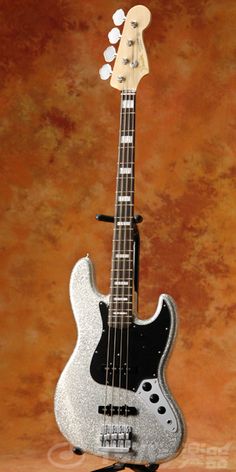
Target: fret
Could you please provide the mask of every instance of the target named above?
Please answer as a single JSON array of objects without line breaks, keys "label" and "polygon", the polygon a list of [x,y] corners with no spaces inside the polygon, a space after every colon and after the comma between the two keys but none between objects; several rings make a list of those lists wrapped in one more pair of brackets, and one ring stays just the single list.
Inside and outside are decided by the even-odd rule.
[{"label": "fret", "polygon": [[[116,256],[118,254],[126,254],[126,250],[124,248],[124,252],[120,250],[119,249],[116,253],[115,251]],[[133,251],[132,247],[129,249],[127,249],[127,253],[132,252]]]},{"label": "fret", "polygon": [[114,313],[114,311],[110,313],[110,317],[113,317],[113,320],[120,318],[128,320],[129,318],[133,318],[133,316],[132,309],[129,309],[129,313],[125,312],[123,312],[121,311],[120,313],[115,311]]},{"label": "fret", "polygon": [[[132,262],[132,252],[130,248],[129,257],[130,258],[120,258],[112,257],[112,261],[114,262],[118,262],[119,264],[125,262],[125,263],[127,266],[129,262]],[[115,266],[115,264],[112,266],[114,266],[114,270],[118,268],[118,267]],[[125,250],[124,248],[124,253],[126,253]],[[126,267],[127,269],[130,267]],[[118,253],[120,252],[118,251],[117,251]],[[127,252],[128,254],[128,251]],[[123,269],[123,266],[122,267]]]},{"label": "fret", "polygon": [[[128,264],[133,262],[132,259],[132,257],[130,257],[131,256],[133,255],[133,251],[131,249],[129,255],[129,258],[120,258],[122,259],[118,258],[112,258],[113,263],[114,262],[118,262],[119,264],[121,263],[125,263],[127,266]],[[122,267],[123,269],[123,266]]]},{"label": "fret", "polygon": [[[112,261],[116,262],[116,261],[120,263],[123,262],[121,263],[125,262],[127,265],[129,262],[132,263],[132,259],[133,251],[130,247],[129,251],[125,251],[125,249],[123,254],[125,254],[127,252],[129,256],[128,258],[122,258],[112,257]],[[116,251],[119,253],[120,253],[120,251]]]},{"label": "fret", "polygon": [[[135,192],[131,189],[133,188],[132,181],[129,182],[130,185],[129,186],[127,189],[122,188],[122,183],[121,183],[118,178],[117,186],[118,185],[117,195],[118,193],[121,197],[125,196],[125,192],[127,192],[129,197],[133,197],[132,196],[131,194]],[[118,198],[116,203],[121,203],[119,202],[123,200],[121,200]],[[131,199],[130,202],[132,203]]]},{"label": "fret", "polygon": [[[116,194],[122,193],[122,191],[120,190],[116,190]],[[129,193],[134,193],[134,191],[132,190],[130,190]]]},{"label": "fret", "polygon": [[[120,295],[125,295],[123,296],[130,295],[132,294],[130,293],[122,293],[126,290],[132,292],[133,288],[130,283],[131,282],[127,281],[128,283],[124,285],[111,284],[110,287],[110,288],[112,291],[111,295],[114,295],[115,293],[115,296]],[[120,288],[120,292],[119,290]]]},{"label": "fret", "polygon": [[127,280],[132,278],[133,272],[131,267],[129,272],[125,271],[117,270],[116,271],[112,271],[113,280],[123,278],[126,280],[127,278]]},{"label": "fret", "polygon": [[[118,181],[122,181],[122,182],[126,181],[126,183],[130,181],[134,180],[134,177],[128,174],[123,174],[119,176],[117,176],[116,180]],[[125,178],[126,176],[126,180]],[[131,181],[130,183],[132,183]]]},{"label": "fret", "polygon": [[113,281],[115,281],[119,282],[119,281],[123,284],[121,285],[125,284],[126,286],[125,282],[128,280],[132,280],[132,277],[126,277],[125,280],[120,280],[120,278],[119,276],[116,280],[113,276]]},{"label": "fret", "polygon": [[[131,198],[130,202],[125,202],[117,201],[117,204],[116,202],[115,207],[119,207],[124,208],[133,207],[134,205],[132,198],[133,200],[133,194],[132,196],[133,191],[130,190],[126,193],[129,193]],[[120,196],[122,196],[122,193],[120,190],[119,194],[121,194]]]},{"label": "fret", "polygon": [[[114,311],[119,312],[125,311],[128,315],[132,312],[132,306],[129,306],[132,304],[128,304],[130,305],[126,307],[128,308],[123,309],[125,308],[121,306],[117,307],[113,306],[115,307],[111,308],[111,313],[110,311],[111,315],[113,313],[114,315]],[[125,303],[127,303],[126,301]]]},{"label": "fret", "polygon": [[129,262],[131,263],[134,262],[130,259],[132,258],[128,259],[119,259],[119,260],[115,258],[114,260],[112,257],[112,261],[114,262],[123,263],[124,262],[128,264]]},{"label": "fret", "polygon": [[133,303],[132,300],[131,294],[115,293],[112,300],[109,301],[110,306],[123,306],[127,304],[130,305]]},{"label": "fret", "polygon": [[[124,297],[123,294],[124,293],[116,293],[115,295],[114,293],[113,299],[114,300],[110,301],[110,306],[114,308],[114,306],[118,307],[117,310],[119,310],[122,306],[124,307],[126,305],[131,305],[133,304],[132,300],[128,300],[128,298],[127,293]],[[126,309],[129,310],[130,310],[130,306]],[[122,309],[123,310],[125,308],[122,308]]]},{"label": "fret", "polygon": [[[129,292],[130,288],[126,286],[122,286],[122,292],[112,291],[111,292],[111,296],[114,296],[115,293],[115,295],[119,294],[121,295],[125,295],[125,296],[129,294]],[[112,287],[109,288],[112,290]],[[114,285],[113,288],[114,290]],[[131,296],[131,293],[130,294]]]},{"label": "fret", "polygon": [[[112,273],[113,272],[116,272],[114,271],[120,272],[120,269],[113,269]],[[132,272],[132,269],[125,269],[125,271]]]},{"label": "fret", "polygon": [[[126,266],[130,263],[132,263],[132,250],[130,249],[129,253],[129,257],[127,258],[122,258],[116,257],[112,258],[113,263],[114,262],[118,262],[119,264],[121,263],[123,264],[122,267],[123,269],[124,264],[122,263],[124,262]],[[117,267],[116,268],[114,264],[114,270],[118,268]],[[126,267],[127,269],[130,267]],[[125,254],[125,249],[124,252]],[[117,252],[119,252],[118,250]]]},{"label": "fret", "polygon": [[115,207],[126,208],[127,209],[129,207],[133,207],[134,205],[135,204],[131,203],[125,205],[121,203],[117,203],[119,204],[115,204]]},{"label": "fret", "polygon": [[123,299],[123,300],[124,301],[116,301],[112,304],[110,304],[111,310],[111,311],[115,310],[118,311],[122,311],[124,310],[128,312],[132,310],[132,308],[133,302],[131,301],[125,300],[124,299],[128,297],[122,297],[122,294],[118,295],[120,296],[114,296],[113,299],[114,301],[116,298]]},{"label": "fret", "polygon": [[116,208],[117,214],[115,217],[115,222],[122,220],[120,221],[126,220],[130,222],[131,224],[130,229],[133,230],[133,226],[134,222],[132,213],[133,211],[133,210],[132,206],[127,206],[123,205],[125,206],[118,206],[120,207]]},{"label": "fret", "polygon": [[133,314],[131,314],[128,316],[124,315],[120,318],[115,315],[110,315],[110,318],[109,323],[111,323],[113,327],[117,327],[117,326],[121,327],[126,324],[129,325],[132,323],[133,319]]},{"label": "fret", "polygon": [[[121,241],[118,239],[113,239],[113,243],[114,242],[120,241],[119,242]],[[133,240],[131,239],[126,239],[126,241],[131,242],[132,241],[133,243]],[[124,242],[123,241],[123,243],[124,243]]]},{"label": "fret", "polygon": [[122,134],[123,133],[132,133],[130,134],[132,137],[135,130],[130,128],[129,126],[127,130],[122,129],[121,132],[121,136]]},{"label": "fret", "polygon": [[114,327],[118,326],[121,327],[125,324],[126,324],[130,325],[133,320],[133,316],[131,315],[128,316],[130,317],[125,317],[123,316],[121,320],[117,318],[116,319],[116,314],[115,317],[114,315],[112,320],[112,316],[112,315],[109,316],[111,316],[110,321],[111,325]]},{"label": "fret", "polygon": [[[115,221],[120,221],[118,220],[126,219],[130,218],[129,222],[130,221],[131,222],[133,220],[133,216],[132,215],[128,216],[130,215],[123,216],[120,215],[116,216],[115,217]],[[125,210],[125,207],[124,208]]]},{"label": "fret", "polygon": [[[133,302],[132,301],[124,300],[128,297],[113,297],[114,303],[115,301],[114,305],[117,305],[117,303],[122,304],[120,305],[124,304],[125,301],[125,304],[132,305],[133,305]],[[118,298],[121,299],[123,298],[123,301],[118,302],[116,299]]]}]

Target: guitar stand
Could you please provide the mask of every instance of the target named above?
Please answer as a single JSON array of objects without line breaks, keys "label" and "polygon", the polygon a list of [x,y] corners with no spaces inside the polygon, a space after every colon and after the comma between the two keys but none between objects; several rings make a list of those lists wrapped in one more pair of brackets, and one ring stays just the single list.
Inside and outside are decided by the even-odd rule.
[{"label": "guitar stand", "polygon": [[[148,465],[136,464],[116,463],[115,463],[110,466],[109,466],[99,469],[90,472],[111,472],[120,471],[125,469],[128,468],[134,471],[135,472],[154,472],[159,468],[159,464],[150,464]],[[83,455],[83,453],[82,449],[78,448],[73,448],[73,453],[77,455]]]},{"label": "guitar stand", "polygon": [[145,465],[133,464],[115,463],[113,465],[99,469],[92,471],[93,472],[106,472],[111,471],[109,472],[116,471],[120,471],[125,469],[128,468],[134,471],[135,472],[154,472],[158,469],[159,465],[155,464],[151,464],[146,466]]}]

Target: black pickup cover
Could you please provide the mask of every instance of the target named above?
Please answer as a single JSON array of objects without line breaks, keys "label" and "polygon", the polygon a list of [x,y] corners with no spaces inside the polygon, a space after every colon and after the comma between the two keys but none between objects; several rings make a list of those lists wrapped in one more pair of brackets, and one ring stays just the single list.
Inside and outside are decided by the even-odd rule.
[{"label": "black pickup cover", "polygon": [[138,413],[137,409],[134,407],[129,407],[128,405],[118,406],[113,406],[110,404],[105,407],[106,406],[99,406],[98,409],[98,413],[100,414],[104,414],[108,416],[112,416],[117,415],[128,417],[126,416],[136,416]]}]

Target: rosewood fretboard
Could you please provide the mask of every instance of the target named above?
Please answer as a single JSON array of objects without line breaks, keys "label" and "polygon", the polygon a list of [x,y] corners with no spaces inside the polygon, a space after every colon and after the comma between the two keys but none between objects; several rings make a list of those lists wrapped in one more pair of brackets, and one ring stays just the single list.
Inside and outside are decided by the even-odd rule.
[{"label": "rosewood fretboard", "polygon": [[135,92],[129,91],[123,91],[121,94],[120,131],[119,138],[118,161],[116,191],[115,208],[115,218],[113,238],[111,280],[109,314],[109,326],[127,327],[132,321],[133,287],[133,241],[134,193],[134,168],[135,146]]}]

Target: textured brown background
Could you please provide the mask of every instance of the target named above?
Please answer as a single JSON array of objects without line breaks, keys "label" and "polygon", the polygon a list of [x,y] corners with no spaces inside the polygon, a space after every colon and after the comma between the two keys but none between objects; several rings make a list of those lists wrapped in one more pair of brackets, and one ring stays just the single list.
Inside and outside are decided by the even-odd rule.
[{"label": "textured brown background", "polygon": [[[107,293],[109,285],[112,227],[94,220],[96,212],[113,213],[119,104],[119,93],[99,80],[97,71],[103,61],[102,52],[107,45],[106,33],[112,27],[111,16],[117,7],[127,9],[135,4],[129,1],[29,0],[0,0],[0,71],[1,223],[1,289],[2,329],[1,340],[2,362],[1,438],[2,458],[1,471],[55,471],[56,465],[86,472],[106,462],[94,458],[72,459],[56,426],[53,414],[53,397],[56,381],[74,346],[76,335],[68,297],[68,282],[73,263],[88,252],[95,263],[99,290]],[[180,315],[179,337],[168,369],[168,378],[173,392],[184,412],[188,428],[187,444],[181,457],[161,468],[184,468],[190,472],[209,468],[235,470],[235,387],[233,353],[235,342],[235,205],[235,118],[236,0],[157,0],[144,2],[152,11],[153,21],[145,36],[151,72],[141,83],[138,92],[137,126],[136,210],[146,217],[140,228],[142,237],[140,311],[145,316],[152,314],[160,291],[170,293],[178,304]]]}]

